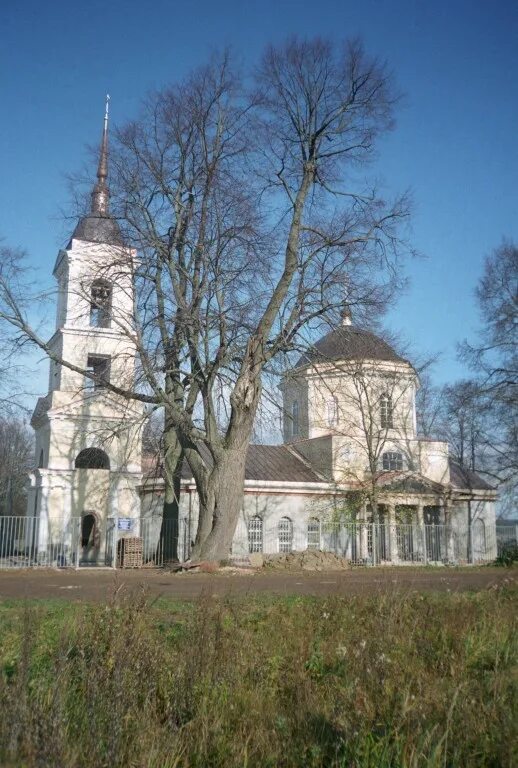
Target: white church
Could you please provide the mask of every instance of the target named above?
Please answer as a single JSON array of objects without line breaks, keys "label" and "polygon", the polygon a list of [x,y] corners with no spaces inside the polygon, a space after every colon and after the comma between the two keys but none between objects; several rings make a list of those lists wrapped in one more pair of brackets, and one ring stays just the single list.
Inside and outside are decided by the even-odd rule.
[{"label": "white church", "polygon": [[[322,336],[285,376],[282,383],[284,443],[277,445],[250,445],[247,458],[243,508],[232,546],[232,557],[243,559],[253,554],[307,550],[330,550],[358,563],[424,563],[481,561],[495,558],[495,490],[478,475],[461,468],[449,455],[448,443],[420,438],[417,433],[415,399],[419,381],[412,364],[398,355],[385,341],[353,324],[350,314],[345,310],[341,326]],[[31,474],[27,516],[39,519],[37,548],[41,554],[59,542],[60,564],[115,564],[115,541],[125,538],[142,541],[143,563],[160,562],[162,520],[163,480],[142,453],[142,406],[106,389],[106,381],[127,389],[135,376],[136,350],[132,334],[133,284],[127,260],[137,255],[124,246],[118,226],[109,213],[107,121],[106,114],[97,176],[89,214],[79,221],[66,248],[59,252],[53,272],[58,288],[56,329],[49,342],[50,366],[48,394],[38,400],[31,422],[36,434],[36,467]],[[197,524],[197,493],[188,466],[184,466],[178,523],[172,535],[179,537],[175,549],[180,560],[188,559]]]}]

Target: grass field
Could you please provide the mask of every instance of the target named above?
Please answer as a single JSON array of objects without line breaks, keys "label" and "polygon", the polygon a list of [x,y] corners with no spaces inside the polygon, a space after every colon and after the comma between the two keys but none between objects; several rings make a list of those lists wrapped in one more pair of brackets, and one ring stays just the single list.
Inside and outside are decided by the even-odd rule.
[{"label": "grass field", "polygon": [[142,597],[129,601],[116,596],[107,604],[11,601],[0,602],[0,765],[19,768],[36,766],[130,768],[282,766],[321,767],[466,766],[510,767],[517,764],[516,736],[518,676],[517,589],[503,586],[481,592],[421,594],[398,591],[371,596],[278,598],[264,595],[180,602]]}]

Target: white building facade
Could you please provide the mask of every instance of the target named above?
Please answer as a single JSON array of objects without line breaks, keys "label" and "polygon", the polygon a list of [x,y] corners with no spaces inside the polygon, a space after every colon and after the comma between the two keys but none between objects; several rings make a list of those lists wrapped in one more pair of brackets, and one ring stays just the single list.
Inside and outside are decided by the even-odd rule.
[{"label": "white building facade", "polygon": [[[251,445],[248,450],[243,508],[232,545],[232,557],[245,560],[250,553],[269,553],[314,549],[331,550],[354,562],[383,564],[418,563],[462,563],[489,560],[496,556],[495,517],[496,492],[479,475],[464,470],[450,458],[448,443],[420,438],[417,433],[415,398],[419,383],[415,369],[380,338],[367,331],[354,327],[347,312],[342,324],[314,344],[285,377],[282,385],[284,424],[282,445]],[[198,516],[196,487],[185,466],[180,507],[179,556],[186,558],[195,535]],[[161,513],[162,481],[158,476],[148,477],[141,487],[143,516],[158,530]]]},{"label": "white building facade", "polygon": [[[107,382],[116,382],[121,390],[131,390],[135,373],[136,350],[133,335],[133,294],[132,261],[136,254],[123,246],[118,226],[108,213],[107,160],[107,123],[105,119],[97,183],[94,187],[90,214],[79,222],[66,249],[60,251],[53,273],[58,285],[56,329],[48,344],[50,360],[49,389],[47,396],[38,400],[31,422],[36,436],[36,469],[31,473],[27,516],[39,519],[37,549],[44,553],[53,541],[64,541],[63,551],[70,551],[78,537],[80,545],[76,555],[78,563],[104,564],[111,556],[107,551],[107,541],[114,535],[110,527],[117,516],[140,519],[140,500],[137,489],[141,481],[141,444],[142,406],[106,389]],[[60,365],[58,360],[65,360],[68,365]]]},{"label": "white building facade", "polygon": [[[298,550],[329,550],[360,563],[463,562],[494,557],[496,492],[476,474],[464,470],[450,459],[447,442],[420,439],[417,432],[415,398],[419,383],[415,369],[383,340],[353,325],[346,310],[341,326],[320,338],[283,379],[283,445],[251,445],[248,452],[243,507],[233,541],[232,556],[242,560],[252,554]],[[125,247],[116,222],[109,216],[107,176],[107,115],[90,213],[79,222],[66,249],[59,252],[54,272],[58,287],[56,330],[48,344],[50,366],[48,395],[38,401],[31,421],[36,433],[36,467],[32,473],[27,516],[38,520],[36,550],[44,553],[53,539],[61,542],[61,552],[69,552],[77,564],[114,564],[117,538],[127,535],[142,539],[143,560],[153,563],[166,535],[177,537],[175,555],[188,560],[198,521],[197,492],[188,467],[184,466],[178,521],[169,532],[162,525],[163,483],[159,471],[142,474],[142,405],[122,394],[133,389],[137,353],[133,326],[134,308],[133,265],[137,254]],[[123,519],[127,534],[119,530]]]}]

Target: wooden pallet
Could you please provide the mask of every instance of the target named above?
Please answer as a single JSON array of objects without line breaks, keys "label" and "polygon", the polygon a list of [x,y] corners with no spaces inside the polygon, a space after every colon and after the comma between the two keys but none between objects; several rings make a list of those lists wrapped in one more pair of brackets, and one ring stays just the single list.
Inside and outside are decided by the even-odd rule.
[{"label": "wooden pallet", "polygon": [[143,564],[143,541],[141,537],[127,537],[119,540],[117,547],[117,566],[121,568],[140,568]]}]

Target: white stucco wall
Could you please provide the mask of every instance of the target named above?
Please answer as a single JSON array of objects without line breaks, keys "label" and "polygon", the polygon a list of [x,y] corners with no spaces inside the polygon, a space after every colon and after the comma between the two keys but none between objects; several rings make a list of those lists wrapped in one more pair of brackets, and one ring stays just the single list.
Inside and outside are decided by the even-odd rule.
[{"label": "white stucco wall", "polygon": [[[497,555],[495,502],[481,499],[472,499],[471,504],[472,530],[472,556],[474,562],[494,559]],[[468,508],[468,500],[455,502],[452,507],[449,515],[457,546],[456,557],[460,563],[467,563],[469,551],[468,524],[469,515]]]}]

